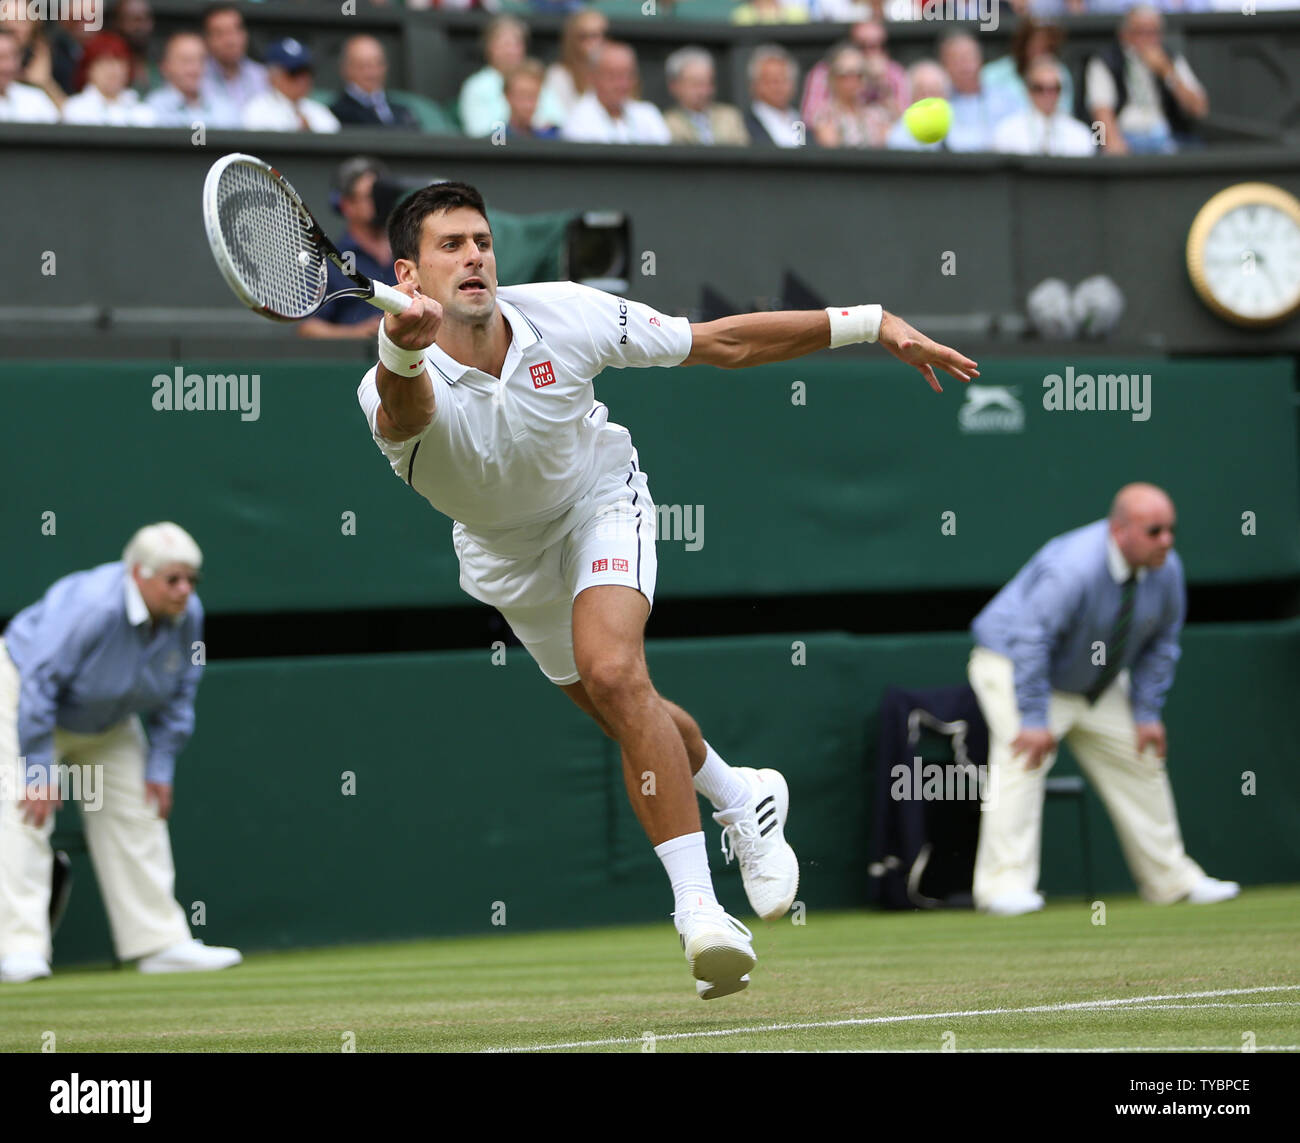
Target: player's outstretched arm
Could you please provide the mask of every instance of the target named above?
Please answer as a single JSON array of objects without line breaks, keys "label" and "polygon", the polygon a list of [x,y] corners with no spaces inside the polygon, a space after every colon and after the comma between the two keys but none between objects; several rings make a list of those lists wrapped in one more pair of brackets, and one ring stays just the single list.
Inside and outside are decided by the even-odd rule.
[{"label": "player's outstretched arm", "polygon": [[893,314],[880,310],[879,327],[867,312],[879,307],[833,308],[829,310],[781,311],[740,315],[692,325],[692,350],[682,365],[706,364],[724,368],[740,368],[794,359],[817,351],[863,341],[878,341],[896,358],[918,369],[935,391],[942,392],[935,373],[936,367],[964,382],[979,376],[977,363],[949,347],[938,344]]},{"label": "player's outstretched arm", "polygon": [[433,385],[422,356],[422,351],[434,342],[443,316],[440,303],[419,293],[414,283],[400,283],[394,288],[414,298],[413,304],[402,314],[387,314],[380,326],[380,361],[376,371],[376,386],[381,402],[376,418],[376,428],[385,439],[397,443],[418,435],[431,423],[435,409]]}]

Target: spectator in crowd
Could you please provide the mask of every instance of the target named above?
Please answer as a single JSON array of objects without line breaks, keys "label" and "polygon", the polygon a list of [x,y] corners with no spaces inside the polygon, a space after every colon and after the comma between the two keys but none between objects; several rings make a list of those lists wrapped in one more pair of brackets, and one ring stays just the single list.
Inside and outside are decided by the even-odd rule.
[{"label": "spectator in crowd", "polygon": [[263,65],[248,58],[248,36],[240,9],[231,3],[217,3],[205,9],[202,20],[203,34],[209,57],[202,87],[204,97],[214,101],[221,100],[231,105],[242,116],[244,110],[255,97],[265,94],[269,89],[267,70]]},{"label": "spectator in crowd", "polygon": [[673,143],[695,144],[748,145],[749,137],[739,110],[729,105],[714,102],[715,88],[715,66],[711,56],[704,48],[689,46],[677,50],[667,58],[665,65],[667,83],[676,105],[664,115]]},{"label": "spectator in crowd", "polygon": [[20,69],[21,49],[17,35],[8,27],[0,27],[0,122],[50,123],[59,121],[59,109],[51,98],[38,87],[18,82],[17,78]]},{"label": "spectator in crowd", "polygon": [[[850,29],[850,40],[865,56],[867,76],[862,96],[863,103],[881,106],[892,122],[909,103],[905,68],[889,57],[886,47],[888,33],[882,20],[872,19],[858,22]],[[805,82],[801,110],[805,123],[816,122],[822,110],[830,100],[829,68],[826,60],[821,60],[810,70]]]},{"label": "spectator in crowd", "polygon": [[561,44],[561,58],[548,68],[543,90],[550,105],[558,107],[561,115],[560,125],[590,86],[590,54],[606,41],[608,29],[608,20],[603,13],[591,8],[581,8],[569,16],[564,25]]},{"label": "spectator in crowd", "polygon": [[387,62],[383,45],[370,35],[354,35],[345,42],[340,54],[339,73],[344,85],[344,91],[331,106],[331,110],[341,124],[406,128],[418,128],[417,120],[410,109],[398,103],[390,103],[385,92]]},{"label": "spectator in crowd", "polygon": [[1063,739],[1107,809],[1141,898],[1148,902],[1209,904],[1236,897],[1240,885],[1211,878],[1184,850],[1166,766],[1166,731],[1160,716],[1174,677],[1186,607],[1184,571],[1174,550],[1175,509],[1167,493],[1151,484],[1127,484],[1117,493],[1108,516],[1049,540],[975,618],[968,674],[989,730],[988,795],[982,807],[973,886],[976,907],[997,915],[1016,915],[1043,908],[1038,888],[1045,781]]},{"label": "spectator in crowd", "polygon": [[165,84],[146,97],[145,104],[154,111],[157,127],[190,127],[200,122],[208,128],[234,128],[240,126],[240,116],[230,104],[205,96],[201,84],[208,55],[202,38],[197,32],[174,32],[165,43],[160,68]]},{"label": "spectator in crowd", "polygon": [[635,53],[628,44],[607,40],[594,54],[592,66],[592,88],[580,100],[566,120],[561,132],[563,139],[580,142],[611,143],[664,144],[671,141],[670,132],[660,112],[653,104],[632,98],[638,83],[638,69]]},{"label": "spectator in crowd", "polygon": [[57,81],[54,72],[54,53],[45,35],[45,26],[40,21],[26,18],[26,12],[20,9],[18,15],[0,21],[0,27],[11,33],[17,42],[19,54],[19,61],[16,81],[28,87],[37,88],[49,97],[58,107],[62,106],[67,94]]},{"label": "spectator in crowd", "polygon": [[61,104],[63,98],[77,91],[76,82],[85,45],[102,25],[100,15],[107,0],[82,0],[82,9],[71,8],[67,10],[66,18],[60,19],[56,25],[50,25],[49,40],[51,50],[53,77],[62,94],[56,101]]},{"label": "spectator in crowd", "polygon": [[[0,644],[0,768],[6,793],[0,800],[0,980],[11,986],[49,976],[53,950],[50,917],[54,859],[50,839],[64,797],[81,800],[81,820],[119,961],[136,960],[144,973],[218,970],[241,963],[240,952],[192,940],[184,907],[174,898],[175,866],[167,821],[172,811],[175,763],[194,731],[194,701],[202,674],[203,609],[195,591],[203,555],[191,536],[175,523],[159,523],[140,529],[127,544],[121,559],[59,578],[39,600],[13,617]],[[126,77],[130,50],[119,66]]]},{"label": "spectator in crowd", "polygon": [[152,88],[160,77],[154,70],[149,60],[150,43],[154,28],[154,17],[148,0],[118,0],[113,9],[109,23],[110,30],[116,32],[129,45],[131,52],[131,71],[129,85],[142,96]]},{"label": "spectator in crowd", "polygon": [[[1014,96],[1023,110],[1033,106],[1027,87],[1027,70],[1030,63],[1040,56],[1054,57],[1059,61],[1061,48],[1066,38],[1065,30],[1061,25],[1041,21],[1032,17],[1026,17],[1019,22],[1013,34],[1007,54],[984,65],[979,73],[983,90]],[[1072,114],[1075,107],[1074,85],[1068,69],[1061,67],[1062,84],[1061,106]]]},{"label": "spectator in crowd", "polygon": [[747,66],[751,102],[744,114],[744,122],[752,142],[759,146],[800,147],[813,142],[807,135],[805,125],[793,103],[798,77],[797,64],[787,51],[776,44],[765,44],[754,48]]},{"label": "spectator in crowd", "polygon": [[108,0],[82,0],[82,9],[69,8],[65,19],[47,25],[51,64],[55,80],[62,94],[56,103],[77,91],[77,74],[81,68],[82,53],[95,30],[92,26],[100,23],[98,16],[100,9],[92,8],[91,3],[98,3],[102,7]]},{"label": "spectator in crowd", "polygon": [[[338,167],[330,200],[334,209],[345,221],[345,230],[334,240],[339,251],[353,254],[356,269],[372,279],[391,285],[397,282],[386,227],[387,219],[378,215],[374,199],[374,186],[378,179],[387,177],[389,171],[380,160],[358,155],[347,160]],[[313,316],[297,324],[299,336],[315,339],[360,339],[376,337],[383,313],[361,298],[337,298],[328,302]],[[354,285],[331,263],[327,263],[327,294]]]},{"label": "spectator in crowd", "polygon": [[[924,59],[911,64],[907,74],[911,102],[929,98],[947,98],[949,93],[948,75],[936,60]],[[886,138],[886,147],[895,150],[914,150],[937,151],[946,149],[946,140],[930,143],[922,143],[913,136],[901,118],[891,126]]]},{"label": "spectator in crowd", "polygon": [[245,107],[242,116],[244,128],[252,130],[283,131],[303,131],[315,133],[337,133],[340,129],[339,121],[328,108],[310,97],[314,81],[314,68],[312,56],[308,48],[296,39],[286,38],[271,45],[265,53],[270,90],[252,99]]},{"label": "spectator in crowd", "polygon": [[818,144],[824,147],[870,148],[883,146],[894,117],[881,104],[864,102],[863,94],[867,81],[867,62],[865,56],[851,42],[834,47],[827,57],[830,80],[830,98],[811,125]]},{"label": "spectator in crowd", "polygon": [[799,0],[744,0],[733,9],[731,16],[731,22],[740,26],[790,24],[806,23],[811,19],[807,3]]},{"label": "spectator in crowd", "polygon": [[1118,31],[1117,42],[1086,60],[1084,75],[1084,113],[1089,120],[1102,124],[1102,150],[1108,154],[1145,154],[1170,153],[1182,146],[1195,145],[1195,122],[1209,114],[1209,100],[1183,55],[1171,58],[1162,46],[1163,18],[1157,9],[1143,3],[1128,10]]},{"label": "spectator in crowd", "polygon": [[1055,58],[1040,54],[1030,62],[1025,77],[1032,106],[1007,117],[998,124],[994,134],[994,149],[1007,153],[1080,157],[1093,155],[1095,151],[1092,131],[1063,108],[1063,68]]},{"label": "spectator in crowd", "polygon": [[137,92],[128,86],[132,58],[130,46],[116,33],[102,32],[87,43],[81,63],[82,83],[79,93],[67,99],[62,110],[63,122],[71,124],[117,126],[155,126],[155,115],[153,109],[143,104]]},{"label": "spectator in crowd", "polygon": [[[509,109],[504,92],[504,76],[516,68],[525,58],[528,34],[526,26],[514,16],[502,15],[490,21],[484,33],[483,47],[486,66],[469,77],[462,85],[458,105],[462,129],[469,137],[486,137],[509,120]],[[544,92],[539,101],[536,124],[542,126],[559,123],[564,117],[562,109],[552,104]]]},{"label": "spectator in crowd", "polygon": [[980,74],[982,52],[977,41],[970,33],[958,32],[943,37],[939,50],[941,63],[947,73],[951,89],[952,123],[945,141],[946,149],[955,152],[988,151],[993,149],[994,131],[1002,119],[1020,109],[1020,99],[1004,91],[983,89]]},{"label": "spectator in crowd", "polygon": [[527,138],[552,139],[560,137],[559,127],[555,125],[536,126],[535,122],[546,70],[539,60],[526,59],[505,77],[505,94],[509,110],[509,117],[505,130],[507,138]]}]

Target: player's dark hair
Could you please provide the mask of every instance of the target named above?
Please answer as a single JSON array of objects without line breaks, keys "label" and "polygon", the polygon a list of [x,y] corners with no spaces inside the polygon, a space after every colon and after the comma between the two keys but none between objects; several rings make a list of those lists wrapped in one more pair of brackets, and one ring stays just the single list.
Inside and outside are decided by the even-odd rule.
[{"label": "player's dark hair", "polygon": [[476,188],[468,184],[448,181],[429,185],[407,196],[393,211],[388,220],[387,229],[393,258],[418,262],[421,233],[424,220],[430,214],[462,208],[472,208],[487,218],[487,210],[483,198]]}]

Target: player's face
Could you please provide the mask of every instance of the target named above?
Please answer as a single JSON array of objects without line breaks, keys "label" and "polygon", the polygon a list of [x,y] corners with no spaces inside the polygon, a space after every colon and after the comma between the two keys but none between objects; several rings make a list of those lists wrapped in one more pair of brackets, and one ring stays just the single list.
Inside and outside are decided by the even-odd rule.
[{"label": "player's face", "polygon": [[132,575],[151,616],[155,619],[176,617],[184,613],[198,580],[197,570],[188,564],[174,562],[162,566],[153,576],[144,577],[139,568],[133,569]]},{"label": "player's face", "polygon": [[1169,552],[1174,547],[1176,517],[1173,506],[1167,499],[1153,499],[1132,507],[1125,523],[1115,530],[1116,542],[1128,563],[1134,567],[1159,568],[1165,563]]},{"label": "player's face", "polygon": [[424,221],[418,273],[421,291],[440,303],[446,317],[470,323],[482,323],[495,312],[497,281],[496,263],[491,232],[484,216],[472,208],[462,207],[427,215]]}]

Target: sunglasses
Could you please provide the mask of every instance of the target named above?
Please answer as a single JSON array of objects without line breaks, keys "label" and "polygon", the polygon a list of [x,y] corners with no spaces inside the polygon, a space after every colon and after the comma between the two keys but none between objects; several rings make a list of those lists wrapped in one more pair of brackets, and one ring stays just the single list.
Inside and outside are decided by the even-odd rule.
[{"label": "sunglasses", "polygon": [[1062,84],[1040,84],[1036,83],[1029,85],[1029,90],[1035,94],[1050,93],[1057,94],[1061,92],[1062,88]]},{"label": "sunglasses", "polygon": [[162,577],[166,586],[171,587],[175,587],[183,580],[188,582],[192,588],[196,588],[201,580],[201,575],[197,573],[185,575],[179,574],[172,574]]}]

